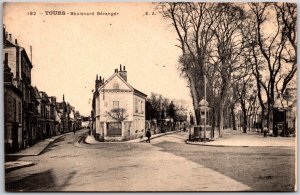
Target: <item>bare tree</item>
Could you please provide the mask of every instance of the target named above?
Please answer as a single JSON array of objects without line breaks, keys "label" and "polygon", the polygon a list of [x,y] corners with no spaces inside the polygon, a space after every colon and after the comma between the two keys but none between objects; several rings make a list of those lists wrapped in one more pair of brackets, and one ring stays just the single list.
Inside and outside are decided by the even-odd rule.
[{"label": "bare tree", "polygon": [[118,122],[122,122],[122,121],[126,120],[129,115],[127,114],[126,109],[122,108],[115,108],[113,109],[109,110],[111,111],[106,111],[106,116]]},{"label": "bare tree", "polygon": [[285,63],[285,67],[289,70],[285,72],[285,76],[283,77],[282,86],[280,92],[279,92],[278,87],[276,84],[277,92],[279,93],[284,94],[285,90],[289,83],[293,78],[297,70],[297,39],[296,35],[297,35],[296,31],[297,17],[297,5],[293,3],[276,3],[275,6],[279,23],[282,27],[282,31],[281,32],[283,37],[285,37],[284,40],[286,41],[284,47],[284,55],[280,56],[280,60],[279,63]]},{"label": "bare tree", "polygon": [[179,43],[178,47],[182,50],[182,55],[179,60],[180,64],[180,69],[184,75],[188,80],[196,116],[196,122],[199,123],[199,114],[198,105],[200,101],[204,96],[203,91],[203,82],[204,74],[203,69],[205,62],[209,56],[208,54],[210,51],[210,43],[212,38],[211,27],[215,20],[214,19],[218,17],[218,14],[213,14],[211,8],[215,5],[212,3],[161,3],[158,9],[164,18],[170,21],[172,26],[174,27],[178,36]]},{"label": "bare tree", "polygon": [[213,25],[212,31],[214,36],[212,42],[215,49],[212,53],[209,64],[217,68],[215,68],[219,73],[220,86],[219,91],[219,133],[222,138],[223,131],[225,103],[228,96],[229,87],[231,86],[232,78],[234,72],[239,70],[241,66],[241,54],[243,50],[243,45],[240,30],[244,15],[244,10],[240,7],[234,4],[228,3],[219,3],[215,8],[215,12],[221,14]]},{"label": "bare tree", "polygon": [[[252,63],[253,67],[253,72],[256,77],[259,101],[262,109],[262,114],[267,108],[267,123],[268,129],[270,129],[274,106],[276,95],[283,93],[286,87],[293,77],[296,71],[296,61],[295,52],[292,50],[296,40],[296,34],[294,34],[295,22],[295,18],[296,11],[293,6],[287,8],[289,4],[269,3],[249,3],[248,19],[247,24],[248,32],[244,33],[244,36],[248,42],[248,48],[249,56],[248,61]],[[264,93],[267,98],[267,106],[265,106],[263,98],[262,97]],[[291,64],[291,68],[288,68],[289,61]],[[272,28],[272,31],[267,29]]]}]

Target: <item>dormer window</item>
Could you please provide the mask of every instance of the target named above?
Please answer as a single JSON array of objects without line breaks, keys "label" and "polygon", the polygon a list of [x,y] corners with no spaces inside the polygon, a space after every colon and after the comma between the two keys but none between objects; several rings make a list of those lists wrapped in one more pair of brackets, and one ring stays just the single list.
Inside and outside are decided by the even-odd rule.
[{"label": "dormer window", "polygon": [[113,89],[119,89],[119,84],[118,83],[114,83],[113,85]]}]

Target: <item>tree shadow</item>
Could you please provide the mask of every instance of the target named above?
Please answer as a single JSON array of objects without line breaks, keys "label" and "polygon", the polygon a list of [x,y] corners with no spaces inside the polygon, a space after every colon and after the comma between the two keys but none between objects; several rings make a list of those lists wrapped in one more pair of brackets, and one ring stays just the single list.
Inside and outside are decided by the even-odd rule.
[{"label": "tree shadow", "polygon": [[49,144],[50,145],[46,147],[40,154],[41,155],[48,152],[54,150],[52,149],[56,149],[54,148],[60,145],[57,143],[64,141],[65,141],[65,137],[63,136],[57,139],[53,142]]},{"label": "tree shadow", "polygon": [[162,148],[162,152],[168,152],[199,164],[218,172],[244,184],[251,187],[251,191],[294,191],[295,175],[295,157],[292,150],[282,149],[279,147],[274,148],[264,147],[221,147],[199,146],[166,142],[162,142],[154,145]]},{"label": "tree shadow", "polygon": [[76,173],[76,171],[74,171],[70,172],[62,184],[57,184],[55,178],[54,174],[51,168],[49,170],[37,173],[32,174],[28,176],[24,177],[12,182],[5,180],[5,191],[10,192],[27,192],[31,191],[42,192],[49,192],[62,191],[64,187],[68,186],[70,181]]}]

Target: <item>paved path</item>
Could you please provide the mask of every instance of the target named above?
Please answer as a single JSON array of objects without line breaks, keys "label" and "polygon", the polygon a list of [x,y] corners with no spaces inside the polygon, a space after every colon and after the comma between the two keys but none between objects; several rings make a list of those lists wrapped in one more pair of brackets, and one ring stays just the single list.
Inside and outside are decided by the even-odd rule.
[{"label": "paved path", "polygon": [[[80,167],[91,166],[91,168],[95,170],[95,173],[90,173],[92,177],[84,176],[88,178],[87,180],[80,177],[73,177],[69,185],[61,189],[64,191],[91,191],[95,190],[99,191],[225,191],[229,190],[234,191],[245,191],[250,190],[250,187],[227,176],[204,166],[167,152],[160,151],[160,148],[152,146],[151,144],[142,143],[137,146],[145,149],[145,150],[135,155],[130,155],[131,153],[120,155],[112,155],[108,158],[104,156],[102,158],[98,158],[97,162],[94,159],[89,162],[79,164]],[[84,175],[84,169],[76,175]],[[109,148],[112,146],[121,143],[114,143],[109,144]],[[131,148],[127,143],[125,148]],[[98,163],[95,168],[94,163]]]},{"label": "paved path", "polygon": [[267,137],[263,137],[262,133],[252,132],[242,133],[241,131],[231,130],[224,130],[223,138],[220,138],[214,141],[202,142],[191,142],[189,141],[186,143],[191,144],[199,145],[216,146],[246,146],[244,147],[251,146],[259,146],[270,147],[277,146],[286,147],[284,146],[291,147],[296,147],[297,139],[296,137],[273,137],[269,136]]},{"label": "paved path", "polygon": [[[75,134],[72,132],[70,132],[68,133],[56,136],[40,141],[32,146],[20,151],[14,153],[8,154],[5,155],[9,157],[18,156],[36,156],[41,154],[49,145],[50,144],[59,139],[65,136],[71,134]],[[85,129],[77,131],[77,133],[87,132],[86,131],[88,130]]]},{"label": "paved path", "polygon": [[[52,137],[44,140],[37,143],[32,146],[18,152],[5,155],[7,160],[9,160],[14,159],[13,161],[11,161],[5,162],[5,170],[6,172],[9,171],[34,165],[35,164],[29,161],[25,161],[15,160],[15,159],[15,158],[19,158],[29,156],[37,156],[41,154],[49,145],[57,141],[58,141],[64,137],[71,134],[75,134],[72,132],[70,132],[68,133]],[[77,134],[83,134],[88,131],[86,130],[88,129],[83,129],[78,131],[77,130]]]}]

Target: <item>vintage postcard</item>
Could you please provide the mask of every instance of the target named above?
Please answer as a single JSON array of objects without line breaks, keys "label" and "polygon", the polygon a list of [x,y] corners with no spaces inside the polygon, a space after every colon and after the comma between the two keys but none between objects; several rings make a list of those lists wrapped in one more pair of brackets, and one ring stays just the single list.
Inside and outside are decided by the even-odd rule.
[{"label": "vintage postcard", "polygon": [[112,2],[59,3],[55,2],[4,2],[3,7],[3,46],[2,55],[3,63],[5,178],[5,191],[10,192],[215,192],[221,191],[288,192],[297,191],[297,64],[297,4],[293,2],[210,3],[206,2],[139,2],[122,3]]}]

